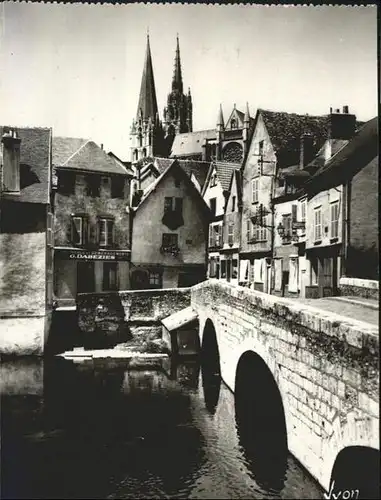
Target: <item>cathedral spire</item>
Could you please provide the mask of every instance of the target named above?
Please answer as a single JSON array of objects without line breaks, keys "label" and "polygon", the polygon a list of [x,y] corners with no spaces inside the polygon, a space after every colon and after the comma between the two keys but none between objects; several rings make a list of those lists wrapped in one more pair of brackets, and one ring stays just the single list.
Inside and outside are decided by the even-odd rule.
[{"label": "cathedral spire", "polygon": [[150,117],[154,119],[158,110],[157,105],[156,93],[155,86],[152,62],[151,55],[149,34],[147,29],[147,42],[145,60],[144,64],[139,98],[137,110],[137,119],[138,121],[140,116],[146,121]]},{"label": "cathedral spire", "polygon": [[183,92],[183,86],[181,68],[180,54],[179,43],[179,38],[177,33],[177,35],[175,61],[174,71],[172,83],[172,91],[173,91],[177,90],[181,95]]}]

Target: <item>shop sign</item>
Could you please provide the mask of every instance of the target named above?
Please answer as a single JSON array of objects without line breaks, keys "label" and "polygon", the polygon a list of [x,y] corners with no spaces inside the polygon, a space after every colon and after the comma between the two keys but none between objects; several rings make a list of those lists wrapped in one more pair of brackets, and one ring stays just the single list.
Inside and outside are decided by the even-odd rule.
[{"label": "shop sign", "polygon": [[130,250],[124,251],[90,251],[78,249],[62,249],[54,251],[62,258],[73,260],[90,261],[100,260],[105,261],[130,261]]}]

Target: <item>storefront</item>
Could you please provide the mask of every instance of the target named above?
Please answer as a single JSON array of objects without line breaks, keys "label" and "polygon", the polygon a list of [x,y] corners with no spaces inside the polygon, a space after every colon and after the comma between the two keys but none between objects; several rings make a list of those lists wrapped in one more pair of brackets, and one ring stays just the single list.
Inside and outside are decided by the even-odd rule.
[{"label": "storefront", "polygon": [[65,248],[55,248],[54,253],[54,298],[58,307],[67,306],[75,306],[77,293],[85,293],[129,289],[130,250],[88,250],[63,247]]}]

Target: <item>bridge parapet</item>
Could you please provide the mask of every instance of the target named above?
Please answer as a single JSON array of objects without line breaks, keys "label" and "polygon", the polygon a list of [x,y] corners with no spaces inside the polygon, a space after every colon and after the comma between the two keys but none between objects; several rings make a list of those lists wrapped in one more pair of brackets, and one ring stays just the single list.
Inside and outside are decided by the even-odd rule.
[{"label": "bridge parapet", "polygon": [[207,319],[211,320],[215,329],[219,349],[222,379],[234,391],[237,365],[243,353],[252,351],[259,355],[267,365],[279,387],[285,412],[289,450],[328,491],[333,466],[338,453],[346,447],[361,446],[379,449],[379,343],[378,330],[376,326],[305,305],[293,299],[282,298],[215,280],[209,280],[191,288],[191,305],[199,314],[200,338],[202,342]]}]

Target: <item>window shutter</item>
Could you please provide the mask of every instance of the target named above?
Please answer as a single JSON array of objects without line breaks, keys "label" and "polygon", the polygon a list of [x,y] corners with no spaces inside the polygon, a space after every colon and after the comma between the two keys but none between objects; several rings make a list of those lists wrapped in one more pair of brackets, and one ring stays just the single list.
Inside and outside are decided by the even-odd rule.
[{"label": "window shutter", "polygon": [[297,204],[293,204],[292,207],[292,222],[296,222],[297,220]]}]

